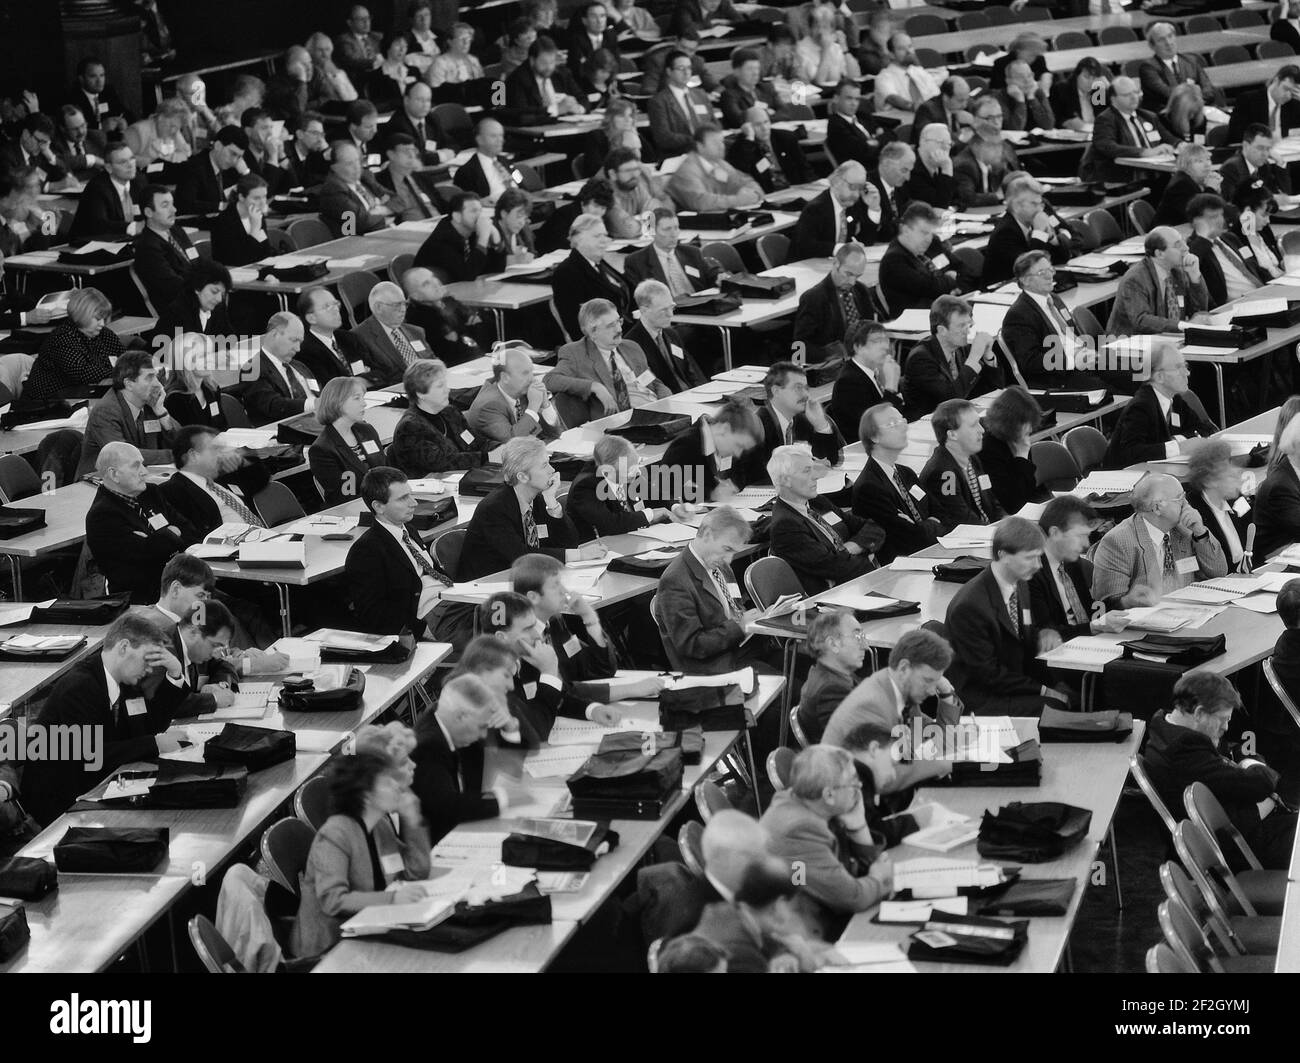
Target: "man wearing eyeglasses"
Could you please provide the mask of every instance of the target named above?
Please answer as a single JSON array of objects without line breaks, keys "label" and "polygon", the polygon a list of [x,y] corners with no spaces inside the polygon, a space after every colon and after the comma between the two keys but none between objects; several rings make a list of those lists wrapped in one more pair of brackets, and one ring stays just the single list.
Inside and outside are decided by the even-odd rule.
[{"label": "man wearing eyeglasses", "polygon": [[66,171],[60,164],[53,151],[52,146],[55,129],[53,121],[46,115],[39,113],[30,113],[21,123],[21,131],[18,141],[0,146],[0,164],[12,172],[34,166],[41,174],[41,191],[46,191],[49,184],[62,181],[67,175]]},{"label": "man wearing eyeglasses", "polygon": [[714,120],[712,106],[707,95],[701,89],[689,87],[693,72],[692,59],[682,51],[673,50],[665,59],[665,85],[647,104],[651,137],[657,150],[665,157],[687,153],[692,149],[694,131],[702,124],[712,124]]},{"label": "man wearing eyeglasses", "polygon": [[842,245],[835,252],[830,271],[825,278],[801,295],[794,323],[793,339],[796,344],[804,343],[807,362],[812,363],[846,355],[846,341],[860,323],[888,317],[879,311],[870,289],[860,281],[867,268],[866,251],[860,243],[850,242]]},{"label": "man wearing eyeglasses", "polygon": [[372,315],[352,332],[362,351],[362,358],[371,367],[371,379],[377,387],[384,387],[400,382],[406,369],[418,359],[431,357],[423,328],[406,323],[407,298],[399,286],[391,282],[382,282],[371,289],[367,300]]},{"label": "man wearing eyeglasses", "polygon": [[1172,156],[1174,138],[1157,113],[1139,108],[1142,93],[1137,81],[1130,77],[1116,77],[1111,87],[1111,105],[1096,116],[1091,143],[1085,152],[1079,174],[1085,181],[1126,182],[1137,176],[1132,168],[1124,165],[1124,159],[1135,157],[1151,158]]},{"label": "man wearing eyeglasses", "polygon": [[1047,251],[1053,263],[1062,264],[1072,255],[1075,243],[1068,229],[1046,211],[1042,187],[1031,177],[1012,179],[1006,190],[1006,212],[996,223],[985,250],[981,283],[985,286],[1005,281],[1011,277],[1015,260],[1019,255],[1031,250]]},{"label": "man wearing eyeglasses", "polygon": [[840,164],[830,175],[828,189],[815,196],[802,210],[791,236],[790,259],[795,262],[807,258],[824,258],[832,254],[843,244],[850,242],[865,243],[864,232],[868,222],[863,193],[867,186],[867,169],[860,163],[852,161]]},{"label": "man wearing eyeglasses", "polygon": [[1057,387],[1075,390],[1088,390],[1104,386],[1101,380],[1080,369],[1078,336],[1069,310],[1054,292],[1055,268],[1046,250],[1036,249],[1023,253],[1015,259],[1012,272],[1021,292],[1004,317],[1000,335],[1008,353],[1015,363],[1023,380],[1030,387]]},{"label": "man wearing eyeglasses", "polygon": [[1275,142],[1271,130],[1263,124],[1246,126],[1239,151],[1224,163],[1220,171],[1222,181],[1221,194],[1226,201],[1233,201],[1242,185],[1261,184],[1275,195],[1292,193],[1292,184],[1287,168],[1281,165],[1273,152]]}]

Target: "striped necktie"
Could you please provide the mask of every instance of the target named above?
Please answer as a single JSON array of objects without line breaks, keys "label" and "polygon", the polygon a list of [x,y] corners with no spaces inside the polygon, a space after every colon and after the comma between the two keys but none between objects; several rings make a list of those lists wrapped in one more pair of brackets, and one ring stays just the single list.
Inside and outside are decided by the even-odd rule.
[{"label": "striped necktie", "polygon": [[983,505],[980,485],[973,461],[966,464],[965,473],[966,479],[971,492],[974,505],[980,516],[983,523],[987,524],[989,519]]},{"label": "striped necktie", "polygon": [[395,346],[407,367],[419,360],[414,349],[403,333],[400,327],[396,327],[391,330],[390,335]]},{"label": "striped necktie", "polygon": [[1068,622],[1075,624],[1087,623],[1088,615],[1076,588],[1067,571],[1065,562],[1059,562],[1058,567],[1059,580],[1065,594],[1065,602]]},{"label": "striped necktie", "polygon": [[402,532],[403,544],[423,574],[428,576],[445,586],[451,586],[453,581],[432,561],[424,551],[418,548],[407,527],[403,525]]},{"label": "striped necktie", "polygon": [[614,394],[619,411],[626,411],[631,409],[630,397],[625,379],[617,364],[617,352],[611,352],[609,364],[614,386]]},{"label": "striped necktie", "polygon": [[1163,539],[1163,574],[1164,586],[1171,589],[1177,587],[1178,583],[1177,567],[1170,534],[1166,533]]},{"label": "striped necktie", "polygon": [[523,512],[523,523],[526,543],[530,549],[536,550],[540,543],[537,527],[531,506]]},{"label": "striped necktie", "polygon": [[229,509],[237,515],[241,521],[252,526],[261,528],[266,526],[262,520],[235,494],[215,481],[209,480],[207,484],[208,489],[218,500],[225,507]]},{"label": "striped necktie", "polygon": [[743,611],[731,594],[725,577],[719,569],[711,568],[710,574],[716,586],[727,609],[729,618],[735,619],[741,615]]},{"label": "striped necktie", "polygon": [[1011,623],[1014,630],[1018,638],[1022,635],[1021,619],[1019,607],[1019,601],[1017,589],[1014,586],[1007,600],[1007,606]]},{"label": "striped necktie", "polygon": [[837,551],[843,548],[843,540],[818,512],[809,504],[807,508],[807,513],[810,519],[832,544]]},{"label": "striped necktie", "polygon": [[922,521],[921,515],[903,481],[896,465],[892,474],[893,481],[906,506],[908,513],[916,524],[920,525]]}]

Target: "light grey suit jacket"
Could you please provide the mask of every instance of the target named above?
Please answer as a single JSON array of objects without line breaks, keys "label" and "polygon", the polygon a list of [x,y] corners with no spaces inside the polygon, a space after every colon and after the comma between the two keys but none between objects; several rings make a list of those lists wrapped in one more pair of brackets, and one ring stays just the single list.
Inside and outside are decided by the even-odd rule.
[{"label": "light grey suit jacket", "polygon": [[[1107,332],[1112,335],[1150,334],[1179,331],[1178,319],[1167,317],[1161,296],[1157,269],[1149,258],[1144,258],[1132,266],[1120,280],[1113,309],[1107,325]],[[1183,318],[1189,320],[1194,313],[1205,311],[1209,308],[1209,295],[1203,277],[1193,284],[1181,268],[1176,268],[1170,274],[1176,289],[1184,294]]]},{"label": "light grey suit jacket", "polygon": [[468,426],[472,432],[497,444],[503,444],[516,437],[536,436],[544,440],[555,439],[561,430],[530,414],[518,419],[514,405],[507,400],[495,381],[488,381],[481,387],[466,416]]},{"label": "light grey suit jacket", "polygon": [[669,179],[668,192],[680,209],[700,212],[721,211],[737,206],[737,196],[746,190],[757,197],[748,205],[756,206],[762,199],[762,190],[754,179],[724,161],[708,162],[714,175],[707,174],[704,169],[705,163],[697,152],[691,152]]},{"label": "light grey suit jacket", "polygon": [[1183,559],[1195,558],[1198,566],[1194,571],[1176,572],[1167,586],[1164,581],[1163,556],[1157,549],[1141,515],[1135,514],[1116,525],[1097,545],[1093,557],[1093,575],[1092,594],[1095,601],[1104,601],[1108,608],[1120,608],[1119,599],[1141,583],[1157,591],[1169,591],[1186,586],[1198,580],[1225,576],[1230,568],[1218,540],[1212,533],[1198,543],[1179,527],[1170,530],[1170,543],[1176,564]]},{"label": "light grey suit jacket", "polygon": [[[580,420],[565,409],[565,418],[571,427],[605,416],[604,409],[599,400],[591,395],[594,383],[601,383],[611,395],[615,394],[615,386],[609,362],[589,339],[585,337],[581,340],[563,345],[557,350],[557,365],[543,378],[547,389],[555,395],[567,395],[586,403],[586,417]],[[649,379],[642,384],[660,398],[668,397],[673,392],[650,372],[644,352],[635,342],[621,339],[617,351],[639,380],[645,380],[645,374],[650,373]]]}]

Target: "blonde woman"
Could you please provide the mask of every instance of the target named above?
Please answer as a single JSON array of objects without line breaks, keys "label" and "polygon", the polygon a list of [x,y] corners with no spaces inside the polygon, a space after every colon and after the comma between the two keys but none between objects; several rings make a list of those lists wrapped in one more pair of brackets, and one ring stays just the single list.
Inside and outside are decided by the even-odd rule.
[{"label": "blonde woman", "polygon": [[604,162],[609,152],[615,148],[624,147],[636,151],[643,163],[652,164],[658,161],[658,156],[647,139],[640,136],[636,126],[638,111],[631,101],[621,98],[614,98],[609,101],[600,127],[589,134],[586,139],[587,146],[583,156],[584,168],[589,175],[598,175],[603,169]]},{"label": "blonde woman", "polygon": [[1203,95],[1199,86],[1191,83],[1184,83],[1173,90],[1161,115],[1169,129],[1182,141],[1190,141],[1197,144],[1205,144],[1206,120]]},{"label": "blonde woman", "polygon": [[314,412],[324,431],[308,450],[309,467],[328,507],[360,497],[361,482],[367,472],[386,463],[377,431],[365,421],[365,401],[366,381],[358,377],[337,377],[323,386]]},{"label": "blonde woman", "polygon": [[469,52],[474,36],[474,28],[466,23],[456,23],[452,28],[448,51],[436,57],[430,65],[425,78],[430,87],[437,88],[444,84],[457,84],[485,77],[482,63]]}]

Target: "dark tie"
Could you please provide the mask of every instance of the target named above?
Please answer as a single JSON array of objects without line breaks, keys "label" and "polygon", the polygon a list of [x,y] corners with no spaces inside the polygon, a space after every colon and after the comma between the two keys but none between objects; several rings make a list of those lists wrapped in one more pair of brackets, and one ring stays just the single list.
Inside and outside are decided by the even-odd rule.
[{"label": "dark tie", "polygon": [[434,564],[425,551],[419,548],[410,534],[409,529],[403,525],[402,534],[403,542],[408,552],[415,561],[423,574],[431,577],[445,586],[451,586],[453,581],[438,566]]},{"label": "dark tie", "polygon": [[893,470],[892,479],[906,506],[908,512],[915,523],[919,525],[922,521],[921,515],[904,483],[896,465]]},{"label": "dark tie", "polygon": [[535,550],[539,547],[540,539],[539,541],[538,532],[531,505],[523,513],[523,522],[526,542],[529,548]]},{"label": "dark tie", "polygon": [[199,674],[197,665],[191,662],[186,665],[187,683],[190,689],[196,692],[199,690]]},{"label": "dark tie", "polygon": [[1163,577],[1166,587],[1177,586],[1177,568],[1170,534],[1166,533],[1163,539]]},{"label": "dark tie", "polygon": [[1181,316],[1172,275],[1166,282],[1164,288],[1164,295],[1165,313],[1167,317],[1173,320],[1180,320]]},{"label": "dark tie", "polygon": [[1008,598],[1007,606],[1011,623],[1017,637],[1021,637],[1022,633],[1018,594],[1017,589],[1013,587],[1013,589]]},{"label": "dark tie", "polygon": [[770,141],[763,145],[764,156],[769,160],[773,189],[780,190],[789,187],[789,182],[784,173]]},{"label": "dark tie", "polygon": [[419,360],[415,350],[405,336],[400,327],[395,327],[390,334],[394,345],[408,368]]},{"label": "dark tie", "polygon": [[112,706],[112,717],[117,727],[122,728],[125,726],[127,718],[125,711],[125,699],[120,693],[118,697],[114,702]]},{"label": "dark tie", "polygon": [[967,482],[971,492],[973,501],[983,523],[987,524],[989,519],[982,502],[982,495],[973,460],[967,463],[965,471]]},{"label": "dark tie", "polygon": [[1079,596],[1077,589],[1067,572],[1065,562],[1059,562],[1058,569],[1060,582],[1065,594],[1065,602],[1068,621],[1073,624],[1081,624],[1088,621],[1088,615]]},{"label": "dark tie", "polygon": [[137,440],[143,442],[146,436],[145,425],[147,411],[142,409],[137,415],[135,419],[135,428]]},{"label": "dark tie", "polygon": [[169,243],[176,256],[183,262],[188,263],[188,258],[185,251],[181,246],[175,236],[169,233]]},{"label": "dark tie", "polygon": [[663,331],[658,333],[658,345],[662,354],[667,380],[674,391],[686,390],[686,383],[673,364],[670,346]]},{"label": "dark tie", "polygon": [[306,400],[306,393],[298,379],[297,374],[285,363],[281,368],[284,375],[287,381],[290,392],[292,398]]},{"label": "dark tie", "polygon": [[1135,112],[1130,118],[1131,123],[1137,145],[1145,149],[1150,147],[1150,143],[1142,127],[1141,122]]},{"label": "dark tie", "polygon": [[342,354],[336,337],[331,335],[331,348],[335,356],[337,364],[349,372],[351,371],[350,365],[344,358]]},{"label": "dark tie", "polygon": [[838,534],[810,504],[807,511],[811,520],[831,542],[837,552],[843,548],[843,541]]},{"label": "dark tie", "polygon": [[611,352],[609,365],[614,385],[614,395],[619,411],[625,411],[631,408],[630,400],[626,382],[616,363],[616,352]]},{"label": "dark tie", "polygon": [[712,578],[721,595],[728,612],[729,618],[735,619],[739,617],[743,611],[740,606],[731,595],[726,579],[719,569],[715,568],[709,570]]}]

